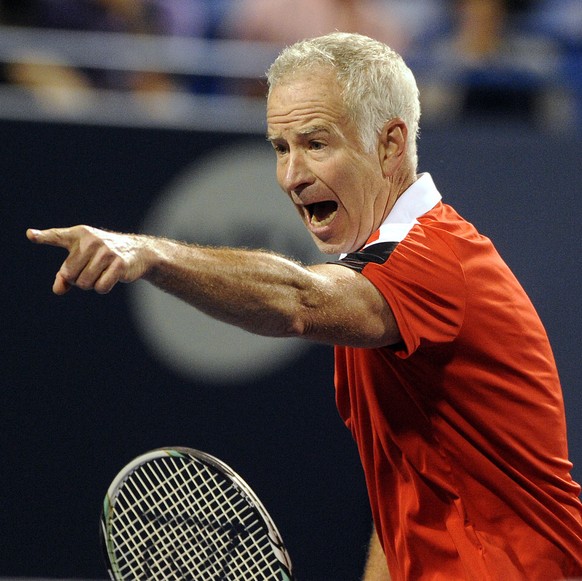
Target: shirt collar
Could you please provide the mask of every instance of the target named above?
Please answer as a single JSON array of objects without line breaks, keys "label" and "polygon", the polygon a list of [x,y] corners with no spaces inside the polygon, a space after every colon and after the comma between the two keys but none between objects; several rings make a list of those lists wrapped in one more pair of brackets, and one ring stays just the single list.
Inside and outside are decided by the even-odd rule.
[{"label": "shirt collar", "polygon": [[379,240],[394,242],[400,242],[408,233],[414,224],[418,223],[418,218],[436,206],[442,198],[436,187],[430,173],[422,173],[414,183],[403,192],[396,202],[380,228],[369,238],[364,247]]}]

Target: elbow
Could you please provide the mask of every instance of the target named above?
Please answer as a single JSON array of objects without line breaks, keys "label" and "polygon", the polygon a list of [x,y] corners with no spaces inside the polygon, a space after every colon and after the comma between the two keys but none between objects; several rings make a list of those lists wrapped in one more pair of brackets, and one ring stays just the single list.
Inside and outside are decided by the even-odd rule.
[{"label": "elbow", "polygon": [[308,332],[309,326],[304,319],[298,316],[293,316],[288,319],[284,328],[283,333],[283,337],[294,338],[309,338]]},{"label": "elbow", "polygon": [[276,314],[272,311],[262,312],[257,312],[251,317],[228,319],[223,319],[225,321],[240,327],[252,333],[268,337],[283,338],[309,338],[309,330],[310,326],[305,319],[296,313],[280,310]]},{"label": "elbow", "polygon": [[304,309],[299,309],[286,315],[282,331],[282,337],[293,338],[313,339],[314,329],[314,323],[310,320],[308,310]]}]

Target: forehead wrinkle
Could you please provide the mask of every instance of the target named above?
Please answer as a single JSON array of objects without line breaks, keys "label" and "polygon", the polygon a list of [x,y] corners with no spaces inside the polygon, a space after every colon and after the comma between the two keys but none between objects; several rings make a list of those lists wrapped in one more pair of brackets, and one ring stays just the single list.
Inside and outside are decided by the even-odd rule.
[{"label": "forehead wrinkle", "polygon": [[301,118],[307,115],[312,117],[325,116],[340,117],[345,114],[344,108],[333,96],[325,94],[316,94],[306,95],[295,92],[281,95],[277,94],[273,94],[269,99],[267,103],[267,116],[275,119],[284,118]]},{"label": "forehead wrinkle", "polygon": [[277,104],[274,108],[271,103],[267,110],[267,121],[274,124],[289,124],[298,123],[303,126],[308,127],[324,127],[342,117],[343,112],[338,107],[334,107],[332,103],[318,102],[294,103],[290,107],[283,104]]},{"label": "forehead wrinkle", "polygon": [[310,79],[302,79],[300,81],[278,86],[270,95],[267,104],[267,139],[271,141],[280,137],[289,131],[295,136],[304,137],[319,131],[329,134],[341,133],[340,127],[348,118],[343,103],[335,93],[330,93],[329,87],[321,86],[321,78],[312,84]]},{"label": "forehead wrinkle", "polygon": [[271,112],[267,117],[267,135],[283,133],[290,131],[297,136],[302,137],[309,136],[316,133],[325,133],[329,135],[334,134],[341,133],[340,126],[349,121],[349,117],[339,108],[324,107],[315,109],[309,109],[304,113],[302,109],[298,109],[280,114],[274,114]]}]

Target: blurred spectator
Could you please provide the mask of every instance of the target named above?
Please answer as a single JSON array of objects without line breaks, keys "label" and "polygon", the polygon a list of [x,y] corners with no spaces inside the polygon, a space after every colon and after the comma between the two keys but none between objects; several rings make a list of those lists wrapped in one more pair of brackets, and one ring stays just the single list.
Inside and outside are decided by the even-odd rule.
[{"label": "blurred spectator", "polygon": [[532,9],[537,0],[451,0],[451,16],[452,26],[449,34],[435,42],[426,53],[430,56],[427,61],[431,68],[421,75],[424,80],[421,87],[426,113],[435,116],[470,118],[488,116],[498,119],[534,122],[548,116],[546,92],[554,81],[557,47],[547,36],[530,31],[524,31],[515,25],[519,18]]},{"label": "blurred spectator", "polygon": [[[5,23],[42,28],[154,35],[193,36],[206,36],[215,24],[214,19],[219,0],[139,0],[24,0],[20,2],[11,0],[2,4]],[[191,81],[164,72],[152,71],[123,71],[114,69],[115,63],[106,69],[80,68],[63,60],[62,54],[42,53],[21,54],[12,64],[5,65],[5,76],[9,82],[31,88],[44,100],[57,107],[83,107],[83,89],[86,97],[92,89],[109,89],[129,91],[162,114],[165,106],[163,95],[172,92],[191,89]]]},{"label": "blurred spectator", "polygon": [[414,53],[418,48],[422,48],[437,37],[442,36],[447,29],[449,22],[449,0],[383,0],[402,27],[403,32],[407,39],[407,45],[404,51],[404,55],[407,61],[410,57],[410,52]]},{"label": "blurred spectator", "polygon": [[567,92],[567,97],[564,109],[568,114],[568,119],[573,119],[574,123],[568,123],[582,130],[582,0],[540,0],[535,8],[522,23],[529,30],[544,34],[558,42],[561,52],[561,56],[558,69],[563,85]]},{"label": "blurred spectator", "polygon": [[238,0],[232,4],[232,9],[225,19],[223,30],[225,36],[246,40],[263,41],[283,45],[291,44],[300,39],[318,36],[334,31],[356,32],[373,37],[402,52],[406,47],[407,41],[401,24],[390,10],[389,3],[383,0]]},{"label": "blurred spectator", "polygon": [[[27,14],[29,26],[57,29],[154,34],[165,33],[166,13],[157,3],[149,0],[37,0],[29,5]],[[70,66],[60,60],[58,55],[31,55],[30,61],[14,64],[11,69],[12,80],[18,83],[36,87],[53,83],[61,87],[65,86],[107,89],[113,88],[139,91],[148,90],[167,90],[174,85],[166,75],[154,73],[107,71],[94,69],[83,70]]]},{"label": "blurred spectator", "polygon": [[[508,120],[538,121],[561,128],[570,125],[578,104],[578,119],[582,122],[582,0],[0,0],[0,24],[46,28],[205,38],[221,38],[265,42],[280,46],[335,30],[356,31],[377,38],[401,52],[416,74],[421,90],[423,113],[426,121],[481,119],[487,115]],[[115,70],[114,65],[101,70],[74,66],[57,53],[24,53],[24,48],[13,62],[0,65],[0,82],[8,82],[33,89],[46,105],[68,109],[83,108],[87,100],[96,98],[93,89],[111,89],[128,91],[157,116],[171,114],[168,94],[176,92],[228,92],[263,96],[265,91],[264,80],[231,81],[216,77],[174,75],[162,72]]]},{"label": "blurred spectator", "polygon": [[566,50],[574,49],[579,50],[582,45],[582,0],[539,0],[523,20],[523,24],[527,29],[548,35],[560,42]]},{"label": "blurred spectator", "polygon": [[[490,59],[495,59],[500,55],[513,53],[515,44],[520,43],[526,40],[521,36],[515,35],[511,29],[510,17],[516,13],[530,8],[535,0],[454,0],[456,28],[452,41],[452,48],[460,57],[469,61],[480,61]],[[520,47],[515,47],[518,51]]]},{"label": "blurred spectator", "polygon": [[[231,10],[227,13],[220,31],[223,37],[240,40],[265,42],[283,46],[292,44],[298,40],[322,35],[333,31],[356,32],[373,37],[402,52],[406,49],[408,40],[401,24],[392,12],[386,0],[237,0],[231,4]],[[253,79],[248,82],[234,82],[232,90],[249,94],[263,95],[266,87],[263,79]]]},{"label": "blurred spectator", "polygon": [[[76,92],[80,93],[90,86],[90,81],[83,73],[68,65],[59,55],[45,51],[41,53],[24,47],[19,50],[14,50],[13,60],[2,62],[1,82],[24,86],[31,89],[41,101],[49,106],[64,108],[76,106],[71,93]],[[0,24],[4,25],[25,27],[30,26],[36,26],[38,21],[38,3],[34,0],[0,0]]]},{"label": "blurred spectator", "polygon": [[[175,36],[206,36],[208,23],[212,13],[213,0],[34,0],[36,26],[51,28],[168,35]],[[220,4],[220,0],[215,0],[214,4]]]}]

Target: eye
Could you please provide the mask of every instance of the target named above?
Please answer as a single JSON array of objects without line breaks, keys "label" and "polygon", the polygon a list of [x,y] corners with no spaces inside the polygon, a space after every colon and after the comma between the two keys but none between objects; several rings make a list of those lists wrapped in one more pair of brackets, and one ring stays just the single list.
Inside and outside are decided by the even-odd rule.
[{"label": "eye", "polygon": [[317,151],[322,149],[326,146],[325,145],[323,142],[319,141],[310,141],[310,148],[313,150]]},{"label": "eye", "polygon": [[272,144],[273,148],[277,155],[282,155],[288,152],[288,146],[284,144],[280,143],[272,142]]}]

